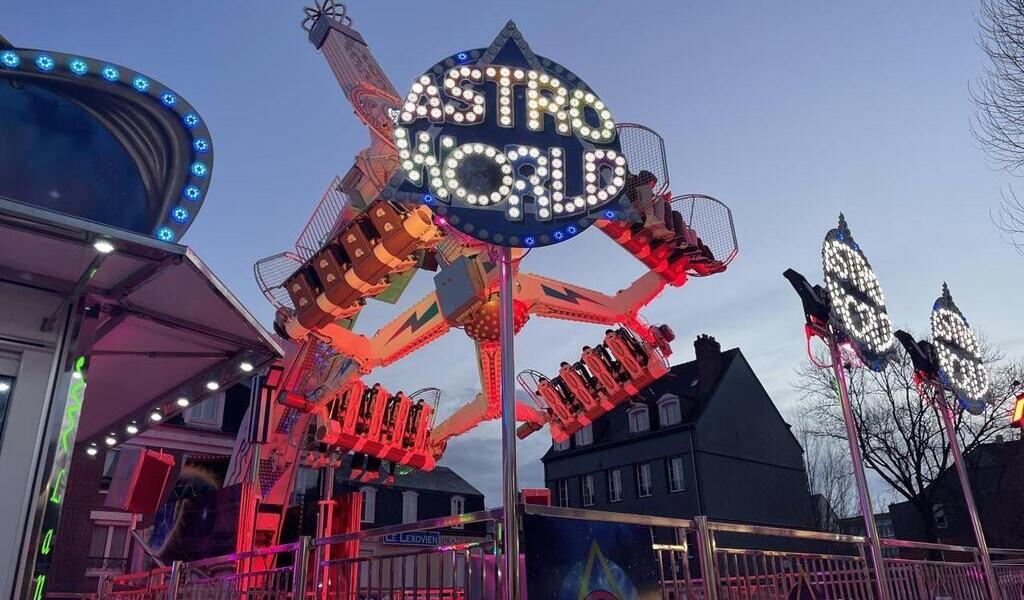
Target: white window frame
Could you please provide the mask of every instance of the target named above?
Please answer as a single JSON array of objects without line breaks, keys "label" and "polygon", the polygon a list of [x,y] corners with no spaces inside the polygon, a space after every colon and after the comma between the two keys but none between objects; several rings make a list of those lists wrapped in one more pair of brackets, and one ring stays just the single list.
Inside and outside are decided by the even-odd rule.
[{"label": "white window frame", "polygon": [[937,529],[947,529],[949,526],[948,519],[946,515],[946,510],[944,504],[940,503],[936,503],[932,505],[932,512],[934,524]]},{"label": "white window frame", "polygon": [[607,479],[608,493],[608,503],[618,502],[622,500],[622,490],[621,469],[613,469],[608,471]]},{"label": "white window frame", "polygon": [[653,487],[651,473],[650,463],[641,463],[636,465],[637,497],[642,498],[653,496]]},{"label": "white window frame", "polygon": [[592,474],[584,474],[581,478],[581,487],[582,505],[585,507],[594,506],[595,502],[595,498],[594,479]]},{"label": "white window frame", "polygon": [[[682,422],[681,405],[680,398],[673,394],[666,394],[657,401],[659,413],[659,423],[661,427],[666,427],[676,425]],[[674,404],[675,406],[675,419],[670,421],[667,416],[667,409]]]},{"label": "white window frame", "polygon": [[557,506],[564,507],[569,507],[570,503],[568,479],[561,479],[556,482],[556,498]]},{"label": "white window frame", "polygon": [[376,488],[369,486],[364,486],[359,490],[362,495],[362,506],[361,523],[375,523]]},{"label": "white window frame", "polygon": [[[451,515],[454,516],[465,514],[465,498],[461,496],[456,495],[451,497],[450,503],[451,505]],[[452,525],[454,529],[463,529],[463,524]]]},{"label": "white window frame", "polygon": [[553,447],[554,451],[563,451],[567,450],[571,447],[570,440],[567,438],[566,440],[559,442],[553,442]]},{"label": "white window frame", "polygon": [[418,493],[414,491],[408,490],[402,492],[402,523],[410,523],[418,520]]},{"label": "white window frame", "polygon": [[592,424],[589,424],[579,430],[573,435],[577,446],[585,446],[593,444],[593,429]]},{"label": "white window frame", "polygon": [[[641,404],[631,408],[627,411],[629,428],[631,434],[638,434],[646,432],[650,430],[650,419],[649,410],[646,405]],[[643,416],[642,427],[639,417]]]},{"label": "white window frame", "polygon": [[[218,430],[222,428],[224,411],[225,397],[225,393],[222,391],[203,400],[186,409],[183,414],[183,420],[186,424],[191,426],[205,429]],[[201,410],[205,413],[211,406],[213,406],[213,415],[208,417],[197,412]]]},{"label": "white window frame", "polygon": [[[667,458],[668,484],[670,492],[680,492],[686,489],[683,457],[675,457]],[[678,469],[674,469],[674,465],[678,465]]]},{"label": "white window frame", "polygon": [[[130,558],[130,552],[132,541],[131,530],[133,514],[110,511],[91,511],[90,518],[92,527],[105,528],[107,529],[104,552],[102,557],[86,557],[108,559],[113,558],[111,554],[114,528],[123,528],[126,532],[123,554],[125,566]],[[125,571],[118,569],[102,567],[96,568],[87,568],[85,576],[93,577],[108,573],[120,573]],[[91,547],[92,528],[89,531]]]}]

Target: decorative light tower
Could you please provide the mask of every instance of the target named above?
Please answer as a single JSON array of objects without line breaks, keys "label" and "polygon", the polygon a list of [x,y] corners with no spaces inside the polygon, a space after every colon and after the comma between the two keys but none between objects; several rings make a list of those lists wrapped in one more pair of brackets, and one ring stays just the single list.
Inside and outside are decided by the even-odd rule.
[{"label": "decorative light tower", "polygon": [[[923,400],[932,402],[943,421],[948,447],[956,469],[975,538],[990,598],[999,599],[1000,594],[987,544],[957,436],[954,412],[957,402],[961,409],[976,415],[982,413],[990,396],[989,378],[981,358],[979,340],[953,300],[948,287],[944,282],[941,296],[934,302],[931,317],[932,342],[915,340],[911,334],[901,330],[895,334],[910,355],[915,371],[914,381]],[[946,394],[947,389],[957,401],[949,400]]]},{"label": "decorative light tower", "polygon": [[844,358],[843,349],[850,348],[862,364],[876,371],[884,369],[895,350],[895,341],[880,284],[867,259],[850,232],[844,217],[840,213],[838,227],[828,232],[823,243],[822,257],[825,286],[812,285],[798,272],[790,268],[783,274],[794,287],[802,301],[806,319],[805,331],[808,338],[820,337],[830,349],[831,365],[836,379],[858,495],[876,578],[878,599],[885,600],[890,597],[888,580],[864,469],[857,424],[854,418],[848,391],[845,368],[854,364]]}]

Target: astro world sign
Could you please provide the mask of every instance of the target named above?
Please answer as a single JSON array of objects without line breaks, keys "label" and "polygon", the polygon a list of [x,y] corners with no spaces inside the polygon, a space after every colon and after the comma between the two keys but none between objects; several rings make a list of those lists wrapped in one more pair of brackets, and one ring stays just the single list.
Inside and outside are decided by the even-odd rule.
[{"label": "astro world sign", "polygon": [[941,382],[952,390],[960,402],[963,408],[974,414],[982,413],[989,394],[989,382],[988,375],[982,360],[979,341],[963,314],[953,301],[948,287],[944,283],[942,294],[934,303],[931,318],[932,339],[938,373]]},{"label": "astro world sign", "polygon": [[526,247],[549,245],[571,238],[598,219],[632,219],[633,211],[622,193],[626,186],[627,170],[611,111],[591,88],[564,66],[533,53],[514,24],[509,22],[489,48],[462,51],[435,64],[415,80],[394,117],[393,140],[400,166],[383,195],[386,199],[427,204],[453,227],[474,238],[499,246]]},{"label": "astro world sign", "polygon": [[838,226],[828,232],[823,243],[822,252],[824,280],[830,303],[832,324],[855,348],[866,365],[873,370],[880,371],[885,367],[895,350],[895,337],[879,281],[859,245],[855,242],[844,217],[840,214]]}]

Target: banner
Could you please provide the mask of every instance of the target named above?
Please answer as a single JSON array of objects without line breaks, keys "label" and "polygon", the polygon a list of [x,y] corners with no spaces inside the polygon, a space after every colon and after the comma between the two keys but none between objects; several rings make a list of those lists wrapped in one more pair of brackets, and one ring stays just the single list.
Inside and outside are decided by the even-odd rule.
[{"label": "banner", "polygon": [[527,589],[530,599],[581,600],[660,600],[661,596],[656,560],[652,547],[651,531],[649,527],[623,524],[549,517],[540,515],[523,515],[523,539],[525,544]]}]

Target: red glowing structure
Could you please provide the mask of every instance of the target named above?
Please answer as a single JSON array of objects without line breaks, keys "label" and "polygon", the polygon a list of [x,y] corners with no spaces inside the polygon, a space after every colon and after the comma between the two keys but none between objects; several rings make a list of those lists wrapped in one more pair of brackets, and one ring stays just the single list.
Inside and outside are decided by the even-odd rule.
[{"label": "red glowing structure", "polygon": [[[497,266],[488,246],[457,231],[426,204],[408,206],[379,198],[400,163],[391,134],[400,99],[349,19],[311,9],[309,40],[322,52],[359,119],[368,126],[370,142],[344,177],[333,179],[293,249],[258,261],[254,270],[262,292],[276,308],[275,331],[295,344],[259,395],[259,445],[239,441],[226,484],[243,481],[247,472],[260,473],[260,516],[286,506],[297,466],[338,467],[344,454],[356,453],[350,480],[366,481],[404,469],[432,469],[452,438],[501,415]],[[621,291],[610,294],[520,270],[524,250],[514,250],[514,328],[516,333],[535,316],[601,325],[615,329],[543,385],[539,372],[527,387],[533,401],[516,404],[521,436],[550,424],[553,439],[561,440],[630,397],[666,372],[671,329],[648,325],[639,313],[668,286],[682,287],[689,279],[723,272],[737,253],[731,211],[723,204],[705,195],[671,196],[663,140],[649,128],[621,123],[616,128],[629,169],[624,187],[638,221],[599,220],[596,225],[649,269]],[[440,393],[430,387],[426,395],[406,395],[362,382],[371,372],[412,355],[455,328],[463,330],[475,347],[482,391],[435,425]],[[368,298],[395,304],[415,272],[434,271],[434,289],[370,336],[354,331],[355,322]],[[253,517],[259,537],[274,541],[281,519],[267,519],[264,527]]]},{"label": "red glowing structure", "polygon": [[1011,418],[1011,425],[1020,428],[1024,428],[1024,391],[1016,396],[1015,402]]}]

